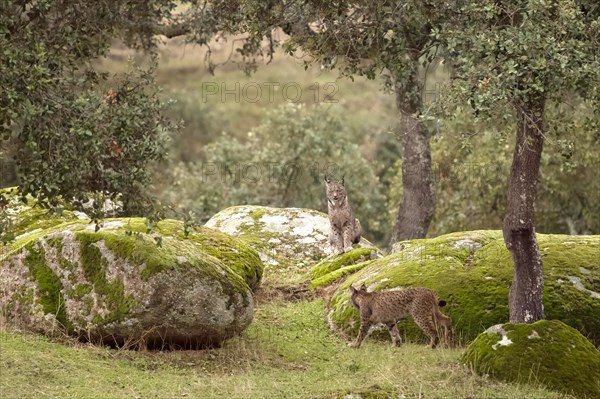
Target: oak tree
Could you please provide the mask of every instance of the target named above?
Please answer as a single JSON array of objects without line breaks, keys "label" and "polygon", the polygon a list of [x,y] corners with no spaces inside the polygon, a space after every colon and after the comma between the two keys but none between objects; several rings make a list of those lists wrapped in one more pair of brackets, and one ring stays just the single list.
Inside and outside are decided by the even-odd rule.
[{"label": "oak tree", "polygon": [[111,198],[121,198],[125,213],[137,213],[150,203],[146,188],[150,181],[150,166],[164,157],[169,133],[174,127],[161,113],[163,106],[155,84],[153,68],[131,67],[127,73],[112,76],[98,71],[93,61],[108,54],[109,47],[118,39],[132,47],[152,50],[156,25],[169,18],[176,2],[164,0],[141,2],[103,0],[87,3],[53,0],[0,0],[0,156],[9,157],[7,147],[15,161],[21,197],[31,195],[43,206],[57,205],[59,198],[86,200],[90,193],[101,193]]},{"label": "oak tree", "polygon": [[[515,268],[509,296],[510,321],[516,323],[531,323],[544,318],[543,299],[544,280],[542,260],[535,236],[535,219],[537,188],[540,170],[540,161],[545,138],[546,108],[550,102],[559,103],[564,99],[576,95],[598,103],[600,76],[600,60],[598,54],[600,34],[600,9],[595,1],[548,1],[544,0],[530,1],[503,0],[474,2],[462,1],[445,3],[448,22],[436,34],[445,44],[456,69],[455,82],[458,90],[478,114],[507,113],[516,119],[516,140],[508,185],[507,202],[503,230],[506,246],[511,253]],[[597,128],[598,110],[595,119],[590,119],[590,129]]]}]

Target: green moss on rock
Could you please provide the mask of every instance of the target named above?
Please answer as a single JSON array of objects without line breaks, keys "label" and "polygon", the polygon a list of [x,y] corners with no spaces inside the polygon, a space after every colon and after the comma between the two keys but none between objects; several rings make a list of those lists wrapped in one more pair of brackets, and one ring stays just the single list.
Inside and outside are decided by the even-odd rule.
[{"label": "green moss on rock", "polygon": [[[365,283],[369,290],[376,291],[398,287],[426,287],[436,290],[448,304],[443,311],[453,319],[456,336],[464,341],[470,341],[488,327],[508,320],[508,294],[513,275],[513,262],[506,248],[501,231],[476,231],[450,234],[431,239],[412,240],[401,243],[395,247],[398,252],[374,261],[346,279],[334,294],[330,302],[329,315],[330,324],[338,331],[353,336],[358,332],[359,314],[349,303],[349,285]],[[546,316],[558,319],[577,329],[595,343],[600,344],[600,259],[598,253],[600,246],[600,236],[574,236],[537,234],[538,241],[543,260],[545,281],[544,300]],[[424,336],[412,322],[401,322],[399,326],[407,338],[418,340]]]},{"label": "green moss on rock", "polygon": [[[91,285],[95,293],[103,298],[106,307],[110,312],[93,320],[97,324],[106,324],[114,322],[122,321],[129,315],[136,304],[133,294],[126,295],[122,278],[118,277],[111,282],[107,281],[107,261],[103,256],[99,248],[93,245],[100,239],[93,233],[82,232],[77,234],[77,238],[80,242],[81,260],[81,265],[86,277],[88,284],[80,284],[79,287]],[[80,294],[85,288],[79,288],[77,294]]]},{"label": "green moss on rock", "polygon": [[250,214],[250,216],[254,221],[258,223],[260,218],[265,214],[265,211],[262,209],[258,209],[256,210]]},{"label": "green moss on rock", "polygon": [[[173,270],[178,267],[177,248],[172,248],[173,237],[185,243],[184,245],[195,251],[202,251],[208,256],[213,256],[221,261],[239,275],[253,289],[258,287],[262,278],[264,266],[256,251],[243,241],[217,230],[201,227],[196,229],[185,236],[182,222],[174,220],[163,220],[157,223],[153,234],[148,235],[144,219],[140,218],[123,219],[124,224],[122,229],[116,230],[132,232],[130,240],[124,241],[119,237],[119,242],[114,242],[114,235],[104,237],[109,247],[120,255],[139,261],[143,259],[146,263],[145,277],[149,277],[160,270]],[[156,242],[151,238],[154,234],[163,237],[162,248],[157,248]],[[164,256],[171,253],[175,256]],[[106,219],[110,221],[120,219]],[[103,233],[102,229],[97,233]]]},{"label": "green moss on rock", "polygon": [[[258,286],[262,277],[264,267],[257,253],[243,241],[230,236],[219,231],[205,228],[198,228],[185,238],[183,222],[174,220],[159,221],[151,236],[176,237],[182,240],[189,239],[200,245],[207,255],[213,256],[220,260],[241,276],[250,287],[254,289]],[[53,232],[59,232],[66,229],[73,230],[84,230],[88,227],[89,220],[82,221],[78,218],[86,216],[75,212],[68,206],[59,213],[36,206],[35,200],[31,198],[24,204],[16,194],[16,188],[8,188],[1,191],[9,200],[8,208],[12,221],[12,229],[16,239],[4,248],[4,253],[18,251],[26,245]],[[126,231],[142,235],[147,233],[147,226],[144,218],[132,218],[114,219],[106,218],[102,224],[118,221],[122,221],[122,228],[110,229],[120,233]],[[136,244],[134,249],[131,242],[110,242],[117,250],[122,249],[121,254],[130,253],[138,253],[157,244],[148,234],[150,239]],[[156,270],[174,269],[177,265],[174,261],[167,265],[159,259],[149,259],[148,277]],[[61,238],[54,238],[48,241],[60,251]],[[253,214],[253,218],[260,218],[264,213],[259,210]],[[156,251],[149,251],[150,255]]]},{"label": "green moss on rock", "polygon": [[323,260],[311,268],[311,276],[312,280],[310,284],[310,288],[316,288],[326,286],[335,282],[343,277],[356,272],[368,266],[373,262],[372,258],[381,256],[377,252],[369,248],[355,248],[351,251],[340,255],[333,255]]},{"label": "green moss on rock", "polygon": [[[245,295],[248,287],[242,276],[236,273],[230,268],[220,263],[218,259],[205,252],[192,240],[185,240],[172,237],[164,237],[159,247],[151,236],[141,233],[137,235],[128,235],[118,230],[101,230],[97,232],[77,232],[76,237],[82,244],[82,260],[85,271],[86,265],[91,265],[97,276],[88,276],[94,279],[104,275],[100,250],[92,244],[102,241],[115,257],[128,260],[136,264],[144,265],[140,275],[146,281],[158,274],[167,271],[180,270],[191,267],[198,268],[199,272],[210,278],[220,279],[224,276],[231,282],[236,291]],[[100,281],[100,286],[105,287],[104,283]]]},{"label": "green moss on rock", "polygon": [[600,398],[600,352],[583,336],[576,330],[557,320],[544,320],[531,324],[507,324],[495,326],[477,337],[466,350],[461,359],[479,374],[487,374],[494,378],[505,381],[523,383],[533,382],[543,384],[551,389],[575,395],[582,398]]},{"label": "green moss on rock", "polygon": [[363,262],[356,264],[351,265],[340,268],[322,276],[311,281],[310,286],[312,288],[317,288],[327,286],[337,281],[346,276],[356,272],[370,265],[370,264],[375,261],[371,260],[369,261]]},{"label": "green moss on rock", "polygon": [[82,284],[77,284],[74,288],[69,291],[69,294],[71,297],[80,299],[84,297],[92,292],[93,288],[90,284],[84,283]]},{"label": "green moss on rock", "polygon": [[318,263],[310,269],[310,275],[312,279],[316,279],[325,276],[325,275],[344,267],[357,264],[371,259],[374,251],[369,248],[362,248],[354,248],[350,251],[342,254],[329,256]]},{"label": "green moss on rock", "polygon": [[72,324],[66,315],[65,300],[63,293],[63,285],[61,280],[47,264],[45,258],[43,248],[36,248],[32,243],[26,248],[27,252],[25,259],[25,263],[29,269],[31,275],[36,281],[39,295],[38,302],[42,307],[45,313],[53,315],[66,331],[72,331]]},{"label": "green moss on rock", "polygon": [[252,289],[256,289],[260,284],[263,274],[263,264],[257,252],[242,240],[234,238],[217,230],[202,227],[197,229],[189,235],[189,238],[200,245],[203,251],[212,256],[220,260],[231,268],[235,272],[243,278]]}]

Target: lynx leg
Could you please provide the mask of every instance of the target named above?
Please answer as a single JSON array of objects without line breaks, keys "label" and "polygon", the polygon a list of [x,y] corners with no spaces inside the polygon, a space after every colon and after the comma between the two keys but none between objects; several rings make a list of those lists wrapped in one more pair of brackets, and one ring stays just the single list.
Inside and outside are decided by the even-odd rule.
[{"label": "lynx leg", "polygon": [[439,335],[443,336],[443,339],[444,343],[444,347],[448,348],[452,347],[452,336],[451,329],[448,327],[444,325],[445,326],[442,326],[443,332],[444,333]]},{"label": "lynx leg", "polygon": [[[444,341],[445,347],[452,347],[453,345],[452,323],[451,318],[447,316],[440,313],[438,314],[436,319],[437,323],[437,327],[439,335],[443,337]],[[443,335],[442,333],[443,330]]]},{"label": "lynx leg", "polygon": [[422,329],[422,331],[430,337],[430,344],[432,349],[436,347],[439,343],[439,339],[438,332],[434,325],[433,320],[427,320],[419,318],[414,318],[415,323]]},{"label": "lynx leg", "polygon": [[341,232],[332,226],[331,229],[329,236],[329,240],[330,244],[332,247],[334,254],[340,254],[344,252],[343,249],[343,238]]},{"label": "lynx leg", "polygon": [[362,342],[366,336],[368,332],[371,323],[370,322],[368,317],[361,317],[361,324],[358,336],[354,342],[348,344],[348,346],[356,348],[359,348]]},{"label": "lynx leg", "polygon": [[349,223],[347,223],[343,228],[343,252],[348,252],[352,250],[352,243],[354,238],[353,236],[354,232],[352,226],[353,228],[353,224]]},{"label": "lynx leg", "polygon": [[398,330],[396,322],[394,322],[388,324],[389,330],[393,345],[397,347],[401,345],[402,341]]}]

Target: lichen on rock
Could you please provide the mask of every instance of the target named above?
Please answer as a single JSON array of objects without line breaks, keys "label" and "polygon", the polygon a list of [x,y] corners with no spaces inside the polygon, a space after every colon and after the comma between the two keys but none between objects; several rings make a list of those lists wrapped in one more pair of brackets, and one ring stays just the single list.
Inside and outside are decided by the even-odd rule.
[{"label": "lichen on rock", "polygon": [[[204,225],[241,238],[257,251],[265,264],[266,269],[271,273],[275,272],[290,271],[301,280],[308,280],[310,276],[310,268],[324,258],[332,254],[328,239],[330,227],[327,215],[314,210],[297,208],[277,208],[245,205],[227,208],[214,216]],[[357,248],[370,248],[375,251],[380,252],[373,245],[363,238]]]},{"label": "lichen on rock", "polygon": [[462,361],[478,373],[509,382],[526,383],[530,382],[542,384],[552,389],[585,398],[600,398],[600,352],[583,336],[576,330],[557,320],[543,320],[532,324],[507,324],[495,326],[487,330],[476,338],[463,354]]}]

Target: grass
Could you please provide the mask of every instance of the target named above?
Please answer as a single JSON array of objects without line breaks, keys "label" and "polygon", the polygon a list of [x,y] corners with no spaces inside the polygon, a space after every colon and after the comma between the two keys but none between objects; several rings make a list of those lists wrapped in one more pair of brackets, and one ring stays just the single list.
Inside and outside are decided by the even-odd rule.
[{"label": "grass", "polygon": [[367,339],[359,350],[347,348],[345,340],[332,334],[324,321],[322,299],[310,301],[264,303],[257,306],[254,322],[243,335],[226,342],[222,349],[172,352],[122,351],[92,347],[70,342],[54,342],[46,338],[2,329],[0,333],[0,397],[5,398],[287,398],[338,398],[349,392],[361,393],[366,397],[448,398],[562,398],[566,396],[533,386],[505,384],[476,376],[458,362],[464,349],[430,349],[426,346],[408,343],[394,349],[389,342]]}]

